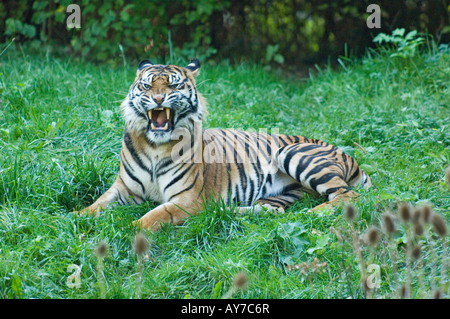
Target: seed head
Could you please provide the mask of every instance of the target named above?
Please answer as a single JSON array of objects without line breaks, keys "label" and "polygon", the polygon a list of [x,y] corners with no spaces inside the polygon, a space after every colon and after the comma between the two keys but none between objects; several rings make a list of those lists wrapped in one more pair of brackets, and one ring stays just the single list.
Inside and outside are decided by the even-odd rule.
[{"label": "seed head", "polygon": [[403,299],[409,299],[410,297],[410,291],[409,287],[405,284],[403,284],[400,291],[400,297]]},{"label": "seed head", "polygon": [[421,253],[421,249],[420,245],[417,245],[413,247],[412,252],[412,256],[414,260],[416,260],[420,258]]},{"label": "seed head", "polygon": [[143,233],[138,233],[135,238],[134,243],[134,250],[137,255],[141,256],[145,253],[146,253],[149,247],[148,241],[146,237]]},{"label": "seed head", "polygon": [[441,289],[438,289],[434,291],[433,294],[433,299],[442,299],[443,297],[443,293]]},{"label": "seed head", "polygon": [[426,222],[430,222],[432,213],[432,209],[430,205],[424,205],[422,208],[423,220]]},{"label": "seed head", "polygon": [[349,221],[353,221],[356,216],[357,212],[356,213],[356,209],[352,204],[351,206],[350,204],[345,207],[344,218],[345,218]]},{"label": "seed head", "polygon": [[412,221],[413,223],[417,223],[421,221],[423,216],[423,211],[422,207],[415,207],[417,208],[413,209],[412,217]]},{"label": "seed head", "polygon": [[388,235],[391,235],[396,231],[395,226],[394,220],[392,215],[388,212],[387,212],[383,214],[383,223],[385,231]]},{"label": "seed head", "polygon": [[377,228],[373,226],[371,227],[370,227],[367,233],[367,237],[370,245],[375,247],[378,245],[379,239],[379,232]]},{"label": "seed head", "polygon": [[431,222],[437,234],[442,237],[445,237],[447,233],[447,228],[446,223],[442,217],[439,214],[433,213],[431,218]]},{"label": "seed head", "polygon": [[104,241],[102,241],[98,243],[95,249],[95,252],[98,257],[102,258],[106,255],[108,248],[107,243]]},{"label": "seed head", "polygon": [[416,236],[420,236],[423,235],[424,231],[424,227],[422,222],[420,221],[414,224],[414,232]]},{"label": "seed head", "polygon": [[399,209],[398,207],[400,217],[403,222],[406,223],[410,221],[411,217],[411,210],[410,205],[406,203],[402,203],[401,205],[400,203]]},{"label": "seed head", "polygon": [[233,281],[233,286],[237,289],[244,289],[247,284],[248,280],[247,274],[244,272],[239,272],[235,277]]}]

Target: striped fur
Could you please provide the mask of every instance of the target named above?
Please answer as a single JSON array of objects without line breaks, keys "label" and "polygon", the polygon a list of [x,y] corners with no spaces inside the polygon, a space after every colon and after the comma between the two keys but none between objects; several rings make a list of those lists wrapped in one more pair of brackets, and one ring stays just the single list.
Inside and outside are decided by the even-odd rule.
[{"label": "striped fur", "polygon": [[206,102],[197,90],[194,77],[199,74],[200,64],[195,58],[187,67],[156,65],[145,59],[139,66],[136,78],[121,106],[126,124],[123,137],[119,175],[111,188],[83,212],[95,214],[113,204],[138,204],[151,200],[161,203],[136,222],[146,229],[158,230],[162,223],[180,224],[188,217],[202,210],[206,199],[222,199],[228,204],[238,204],[240,213],[258,212],[264,210],[283,212],[285,208],[303,196],[304,192],[324,196],[329,201],[313,209],[319,209],[358,196],[350,187],[360,185],[366,189],[372,185],[368,175],[359,168],[355,160],[334,146],[319,140],[297,136],[247,132],[235,130],[210,129],[202,130],[201,124],[206,114]]}]

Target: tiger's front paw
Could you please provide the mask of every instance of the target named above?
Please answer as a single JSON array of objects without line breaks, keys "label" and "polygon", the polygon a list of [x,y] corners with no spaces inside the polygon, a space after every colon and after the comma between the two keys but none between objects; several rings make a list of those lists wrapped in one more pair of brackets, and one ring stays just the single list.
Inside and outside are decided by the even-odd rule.
[{"label": "tiger's front paw", "polygon": [[87,215],[88,215],[88,209],[86,208],[76,211],[73,211],[73,213],[80,216]]},{"label": "tiger's front paw", "polygon": [[239,207],[238,209],[238,213],[240,216],[249,215],[256,215],[261,213],[262,212],[276,214],[285,212],[283,208],[281,207],[275,207],[268,204],[257,204],[253,206],[249,206]]},{"label": "tiger's front paw", "polygon": [[335,211],[336,207],[331,204],[327,203],[324,203],[309,209],[308,210],[307,212],[310,213],[331,213]]},{"label": "tiger's front paw", "polygon": [[98,217],[99,215],[99,210],[95,210],[90,208],[91,207],[88,207],[78,211],[74,211],[75,214],[81,216],[93,216]]},{"label": "tiger's front paw", "polygon": [[149,230],[155,232],[160,230],[161,228],[161,223],[157,220],[153,218],[144,216],[140,219],[132,222],[133,226],[147,230]]},{"label": "tiger's front paw", "polygon": [[277,214],[281,214],[285,212],[284,208],[280,207],[276,207],[268,204],[262,204],[261,206],[266,209],[266,210],[268,213]]}]

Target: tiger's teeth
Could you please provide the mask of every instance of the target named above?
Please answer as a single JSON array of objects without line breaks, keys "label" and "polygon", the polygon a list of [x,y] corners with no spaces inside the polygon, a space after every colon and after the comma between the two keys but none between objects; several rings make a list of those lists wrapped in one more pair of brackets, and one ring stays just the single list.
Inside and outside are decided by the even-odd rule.
[{"label": "tiger's teeth", "polygon": [[168,108],[165,109],[166,113],[166,117],[169,121],[170,117],[170,109]]},{"label": "tiger's teeth", "polygon": [[160,111],[164,109],[163,107],[159,108],[152,109],[155,110]]},{"label": "tiger's teeth", "polygon": [[167,130],[168,128],[168,123],[167,121],[162,129],[164,130]]},{"label": "tiger's teeth", "polygon": [[151,124],[151,129],[154,130],[156,129],[156,127],[152,122]]}]

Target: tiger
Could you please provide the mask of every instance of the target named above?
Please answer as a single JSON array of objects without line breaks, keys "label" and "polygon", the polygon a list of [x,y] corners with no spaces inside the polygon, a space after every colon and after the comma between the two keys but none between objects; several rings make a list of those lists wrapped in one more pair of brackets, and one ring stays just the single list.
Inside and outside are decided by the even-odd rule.
[{"label": "tiger", "polygon": [[158,205],[132,223],[149,231],[159,231],[164,224],[180,225],[188,218],[204,210],[210,200],[222,200],[227,206],[236,208],[238,214],[281,213],[306,193],[327,198],[325,202],[311,209],[316,212],[323,209],[330,209],[354,199],[360,195],[353,189],[357,186],[367,190],[372,184],[371,177],[360,168],[355,160],[337,147],[323,141],[294,135],[273,134],[262,130],[255,132],[217,128],[203,129],[202,124],[208,115],[206,98],[198,91],[196,81],[201,65],[199,59],[194,59],[184,67],[171,64],[155,64],[146,59],[139,63],[134,81],[120,107],[125,125],[121,146],[119,172],[113,185],[91,205],[77,213],[99,216],[101,211],[116,205],[132,205],[153,201]]}]

